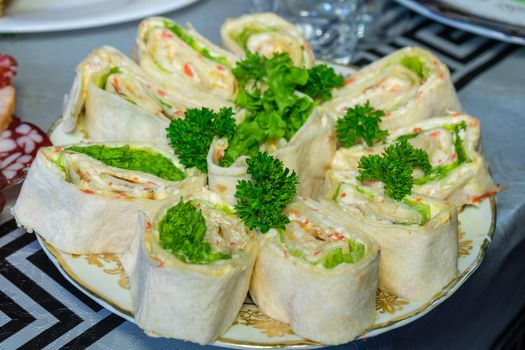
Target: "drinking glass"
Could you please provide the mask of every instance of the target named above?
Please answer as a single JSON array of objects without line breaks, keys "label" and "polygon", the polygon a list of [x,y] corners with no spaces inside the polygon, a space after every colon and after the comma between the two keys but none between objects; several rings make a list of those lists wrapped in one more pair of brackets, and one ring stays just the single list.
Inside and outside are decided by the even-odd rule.
[{"label": "drinking glass", "polygon": [[294,24],[301,33],[310,43],[318,59],[344,64],[350,63],[359,38],[359,30],[364,26],[359,26],[359,19],[361,14],[362,0],[326,0],[322,1],[316,0],[252,0],[253,7],[256,12],[272,11],[283,17]]},{"label": "drinking glass", "polygon": [[357,49],[365,49],[373,47],[385,41],[390,37],[397,35],[402,27],[397,23],[392,27],[392,15],[399,16],[399,14],[391,11],[387,14],[386,8],[390,2],[386,0],[327,0],[323,1],[315,0],[252,0],[252,8],[254,12],[265,12],[272,11],[285,18],[296,25],[298,29],[310,42],[318,59],[344,64],[350,63]]},{"label": "drinking glass", "polygon": [[346,64],[350,63],[358,40],[359,20],[359,16],[363,2],[359,0],[273,0],[273,11],[296,25],[298,29],[310,42],[317,58],[322,60],[334,62],[341,64]]}]

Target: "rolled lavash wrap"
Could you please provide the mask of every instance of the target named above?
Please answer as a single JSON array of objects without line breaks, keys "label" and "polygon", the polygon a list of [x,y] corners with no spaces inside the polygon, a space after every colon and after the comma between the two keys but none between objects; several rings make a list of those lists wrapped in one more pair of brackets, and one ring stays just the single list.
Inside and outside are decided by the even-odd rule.
[{"label": "rolled lavash wrap", "polygon": [[[80,122],[87,137],[90,141],[112,142],[148,142],[160,144],[168,144],[165,131],[171,119],[184,117],[184,109],[194,106],[177,91],[167,89],[154,79],[147,76],[143,70],[135,63],[117,50],[111,47],[105,46],[94,51],[77,66],[77,74],[69,95],[66,97],[63,116],[65,132],[72,132]],[[207,98],[202,98],[202,105],[206,104]]]},{"label": "rolled lavash wrap", "polygon": [[307,197],[316,198],[320,195],[324,181],[326,170],[329,168],[336,151],[336,135],[332,118],[315,110],[305,123],[289,141],[288,143],[274,151],[274,156],[282,161],[286,167],[296,172],[299,180],[298,192],[300,196]]},{"label": "rolled lavash wrap", "polygon": [[[299,179],[298,194],[304,197],[316,198],[320,195],[324,182],[326,169],[330,167],[336,148],[334,123],[332,118],[314,111],[303,125],[288,142],[283,138],[279,140],[270,140],[259,147],[261,151],[266,151],[282,161],[285,167],[295,171]],[[236,189],[237,182],[249,178],[247,173],[246,156],[241,156],[227,168],[219,164],[228,147],[228,141],[224,139],[217,139],[212,143],[207,157],[208,173],[208,180],[210,188],[229,204],[234,205],[236,201],[234,196]]]},{"label": "rolled lavash wrap", "polygon": [[237,93],[237,82],[231,71],[237,60],[237,56],[211,43],[196,32],[194,28],[188,25],[184,28],[170,19],[159,17],[152,17],[144,20],[140,23],[136,41],[136,53],[141,66],[147,74],[153,76],[164,85],[176,90],[180,90],[185,97],[194,102],[202,102],[201,106],[212,107],[223,107],[229,104],[226,100],[234,100]]},{"label": "rolled lavash wrap", "polygon": [[192,169],[185,170],[167,147],[150,144],[130,144],[92,143],[49,147],[40,149],[28,173],[12,213],[18,224],[27,228],[30,232],[35,231],[56,248],[68,253],[83,254],[122,253],[126,250],[136,234],[138,222],[137,212],[141,210],[151,215],[166,203],[199,189],[205,184],[205,176]]},{"label": "rolled lavash wrap", "polygon": [[366,331],[376,319],[375,298],[378,278],[379,248],[374,240],[336,221],[330,212],[313,200],[299,198],[287,207],[286,214],[290,221],[284,230],[273,230],[260,237],[260,251],[255,266],[250,289],[250,295],[261,311],[275,319],[288,324],[300,336],[326,344],[340,344],[348,342]]},{"label": "rolled lavash wrap", "polygon": [[365,185],[355,179],[356,173],[345,171],[330,171],[326,174],[329,185],[328,198],[323,201],[332,213],[337,213],[340,222],[365,232],[376,240],[381,247],[381,257],[379,273],[379,287],[385,291],[412,300],[425,300],[434,296],[457,275],[458,241],[457,211],[454,206],[437,199],[413,193],[398,201],[392,199],[385,195],[382,182]]},{"label": "rolled lavash wrap", "polygon": [[349,107],[369,102],[372,107],[384,111],[385,115],[381,123],[381,128],[389,130],[405,126],[424,119],[445,114],[449,111],[461,112],[462,108],[457,97],[448,69],[437,57],[425,50],[413,47],[408,47],[399,50],[367,66],[346,80],[346,86],[334,92],[334,98],[320,106],[330,115],[337,118],[343,117]]},{"label": "rolled lavash wrap", "polygon": [[287,52],[295,65],[299,66],[312,67],[315,63],[315,59],[312,48],[309,43],[301,34],[293,24],[280,17],[273,13],[257,13],[226,20],[221,27],[221,35],[225,47],[240,56],[245,56],[247,51],[268,57],[271,57],[275,53]]},{"label": "rolled lavash wrap", "polygon": [[127,253],[137,257],[135,262],[123,260],[129,278],[136,322],[149,335],[176,338],[203,344],[213,341],[227,330],[235,320],[247,294],[253,267],[257,255],[258,245],[253,235],[233,213],[233,209],[227,205],[214,193],[206,190],[191,196],[189,201],[182,200],[171,204],[163,208],[151,219],[141,213],[139,243],[133,248],[139,251]]},{"label": "rolled lavash wrap", "polygon": [[358,162],[361,157],[366,154],[380,154],[385,147],[401,139],[405,139],[416,148],[420,148],[428,152],[432,170],[429,175],[415,174],[413,192],[445,200],[460,208],[467,204],[477,205],[483,199],[499,191],[499,187],[493,182],[484,159],[478,151],[480,144],[480,125],[479,120],[471,116],[454,113],[448,116],[428,119],[394,131],[382,142],[370,148],[360,145],[345,149],[339,149],[336,153],[332,163],[333,170],[357,170]]}]

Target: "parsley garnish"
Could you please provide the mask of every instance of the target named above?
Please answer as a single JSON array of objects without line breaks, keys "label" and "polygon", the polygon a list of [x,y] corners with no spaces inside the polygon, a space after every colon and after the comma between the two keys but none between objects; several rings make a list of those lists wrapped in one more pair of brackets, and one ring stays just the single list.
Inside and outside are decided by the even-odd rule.
[{"label": "parsley garnish", "polygon": [[369,101],[368,101],[363,105],[357,105],[351,108],[348,108],[344,117],[338,119],[336,127],[338,141],[345,147],[350,147],[358,143],[362,140],[369,146],[372,146],[374,142],[388,136],[388,131],[384,130],[381,130],[379,126],[381,119],[385,114],[382,110],[376,109],[370,106]]},{"label": "parsley garnish", "polygon": [[167,128],[168,136],[171,145],[174,149],[181,163],[187,168],[194,167],[207,174],[207,155],[214,136],[231,138],[235,131],[235,121],[232,116],[233,113],[231,108],[223,108],[216,113],[206,107],[199,109],[190,109],[186,110],[184,119],[174,119]]},{"label": "parsley garnish", "polygon": [[332,88],[340,88],[344,86],[344,76],[336,74],[333,68],[329,67],[325,64],[321,64],[315,66],[308,70],[308,81],[304,86],[300,86],[298,90],[308,95],[314,99],[320,101],[325,101],[332,98]]},{"label": "parsley garnish", "polygon": [[285,224],[289,223],[289,219],[283,214],[283,210],[290,201],[295,198],[297,192],[298,178],[295,172],[284,167],[281,161],[264,152],[247,159],[248,169],[248,173],[251,175],[252,181],[242,180],[238,182],[235,195],[237,202],[235,206],[236,213],[241,219],[250,229],[259,228],[262,233],[266,232],[271,228],[284,228]]},{"label": "parsley garnish", "polygon": [[264,56],[260,56],[252,53],[247,51],[247,56],[243,61],[237,62],[236,66],[231,70],[237,80],[240,88],[243,89],[250,80],[258,81],[262,79],[265,75],[265,61],[267,60]]},{"label": "parsley garnish", "polygon": [[388,146],[382,155],[371,155],[362,157],[358,162],[359,175],[357,179],[362,182],[367,181],[380,181],[384,183],[385,193],[394,200],[401,201],[406,195],[410,194],[414,181],[412,174],[415,168],[421,168],[425,174],[430,173],[432,167],[429,161],[428,155],[424,150],[414,148],[407,140],[403,139],[395,144]]}]

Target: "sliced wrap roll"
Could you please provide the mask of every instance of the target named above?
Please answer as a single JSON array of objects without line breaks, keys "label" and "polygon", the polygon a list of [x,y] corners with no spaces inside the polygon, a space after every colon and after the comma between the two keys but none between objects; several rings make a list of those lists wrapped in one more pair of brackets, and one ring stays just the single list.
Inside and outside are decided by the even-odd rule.
[{"label": "sliced wrap roll", "polygon": [[165,131],[171,119],[184,117],[184,109],[192,107],[207,105],[208,98],[200,98],[201,103],[187,99],[185,95],[180,93],[186,89],[175,90],[166,88],[153,78],[147,76],[141,68],[128,58],[117,50],[111,47],[105,46],[94,51],[77,66],[77,74],[69,95],[66,97],[63,116],[65,132],[72,132],[80,122],[90,141],[113,142],[148,142],[160,144],[168,144]]},{"label": "sliced wrap roll", "polygon": [[231,71],[238,57],[216,46],[200,35],[189,25],[185,28],[170,19],[158,17],[144,19],[139,26],[136,41],[136,52],[141,66],[147,73],[174,90],[182,90],[182,94],[194,103],[200,102],[203,106],[214,107],[221,107],[229,105],[226,100],[234,100],[237,93],[237,85],[236,80]]},{"label": "sliced wrap roll", "polygon": [[384,194],[382,183],[364,185],[355,179],[356,173],[345,171],[329,171],[327,175],[330,190],[326,192],[332,200],[324,200],[324,204],[331,207],[331,213],[337,213],[340,222],[361,230],[376,240],[381,247],[381,255],[379,279],[379,287],[388,292],[412,300],[425,300],[435,295],[457,275],[458,240],[457,209],[452,205],[433,198],[413,193],[400,201],[395,201]]},{"label": "sliced wrap roll", "polygon": [[148,144],[79,144],[67,146],[41,148],[33,162],[12,212],[19,225],[26,227],[29,232],[36,231],[53,246],[65,252],[79,254],[123,253],[128,247],[136,234],[138,209],[150,214],[156,212],[161,206],[177,197],[200,189],[205,183],[205,176],[200,174],[193,169],[185,170],[167,147]]},{"label": "sliced wrap roll", "polygon": [[365,67],[355,75],[347,79],[345,87],[336,91],[333,99],[321,105],[322,109],[328,114],[336,118],[344,116],[347,109],[358,104],[363,104],[369,101],[370,105],[385,112],[381,125],[382,129],[392,130],[431,117],[444,115],[449,111],[461,112],[462,108],[457,97],[448,69],[440,60],[429,52],[419,48],[408,47],[399,50]]},{"label": "sliced wrap roll", "polygon": [[471,116],[454,113],[450,116],[428,119],[396,130],[383,142],[370,148],[361,145],[337,151],[332,163],[332,168],[337,171],[346,169],[356,171],[359,159],[366,154],[377,154],[382,152],[386,146],[404,138],[415,147],[423,149],[428,153],[432,169],[431,173],[426,175],[416,173],[413,192],[449,201],[458,207],[468,204],[476,205],[484,198],[493,194],[499,190],[498,186],[494,184],[482,155],[478,151],[480,140],[480,124],[478,120]]},{"label": "sliced wrap roll", "polygon": [[320,194],[324,181],[326,170],[329,168],[336,151],[336,136],[332,118],[320,113],[315,110],[305,123],[291,139],[287,144],[275,150],[274,155],[282,161],[287,168],[295,170],[299,178],[298,195],[305,197],[317,198]]},{"label": "sliced wrap roll", "polygon": [[190,201],[173,203],[162,209],[150,220],[147,216],[141,215],[139,243],[136,247],[137,253],[130,252],[132,256],[137,256],[136,262],[125,265],[129,278],[134,307],[135,321],[148,335],[178,338],[204,344],[211,342],[226,331],[236,318],[247,294],[258,245],[252,234],[233,213],[232,209],[222,202],[217,195],[206,190],[191,197]]},{"label": "sliced wrap roll", "polygon": [[287,207],[286,214],[291,222],[280,232],[273,230],[261,238],[261,249],[255,266],[250,289],[250,295],[261,311],[273,318],[285,323],[289,323],[294,332],[306,338],[326,344],[340,344],[348,342],[364,332],[375,321],[375,298],[378,278],[379,250],[375,241],[335,221],[330,213],[315,201],[299,199]]},{"label": "sliced wrap roll", "polygon": [[258,13],[243,16],[233,19],[227,19],[221,27],[221,35],[225,47],[240,56],[245,56],[248,51],[268,57],[270,57],[275,53],[287,52],[295,65],[299,66],[312,67],[315,63],[315,58],[311,47],[309,43],[294,26],[294,25],[273,13]]},{"label": "sliced wrap roll", "polygon": [[[316,198],[320,195],[324,181],[326,169],[330,167],[336,148],[335,132],[333,119],[325,115],[314,112],[292,138],[288,142],[283,138],[277,141],[269,141],[261,146],[259,150],[269,152],[282,161],[285,167],[295,171],[299,178],[298,194],[304,197]],[[208,179],[210,188],[221,196],[229,205],[234,205],[236,201],[234,196],[236,189],[237,182],[249,178],[247,171],[246,156],[241,156],[232,164],[228,167],[220,167],[220,161],[223,157],[228,146],[227,140],[222,139],[213,141],[207,157],[208,170]]]}]

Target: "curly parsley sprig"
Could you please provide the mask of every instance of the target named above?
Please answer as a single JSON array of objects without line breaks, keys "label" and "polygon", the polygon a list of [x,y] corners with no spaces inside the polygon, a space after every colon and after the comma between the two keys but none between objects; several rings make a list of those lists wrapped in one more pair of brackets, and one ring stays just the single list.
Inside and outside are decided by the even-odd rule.
[{"label": "curly parsley sprig", "polygon": [[380,181],[384,183],[385,193],[394,200],[401,201],[406,195],[410,194],[414,183],[414,179],[412,175],[414,169],[419,168],[426,174],[430,173],[432,167],[429,161],[428,155],[424,150],[414,148],[405,138],[396,143],[387,147],[382,155],[370,155],[362,157],[359,161],[358,165],[359,175],[357,179],[362,182],[367,181]]},{"label": "curly parsley sprig", "polygon": [[332,97],[332,90],[335,88],[340,88],[344,86],[344,78],[341,74],[336,74],[333,68],[329,67],[325,64],[320,64],[308,69],[308,80],[305,85],[298,87],[298,90],[308,95],[315,100],[322,101],[330,100]]},{"label": "curly parsley sprig", "polygon": [[[332,90],[336,88],[340,88],[344,86],[344,77],[336,73],[334,69],[324,64],[320,64],[308,69],[294,66],[292,61],[287,53],[282,53],[276,54],[269,58],[248,52],[245,59],[237,63],[232,71],[238,82],[240,90],[244,90],[250,83],[264,82],[284,90],[289,93],[295,90],[300,91],[309,96],[314,100],[322,102],[332,98]],[[271,84],[270,81],[275,81],[275,84]]]},{"label": "curly parsley sprig", "polygon": [[247,159],[248,168],[248,172],[251,176],[251,181],[247,180],[242,180],[237,184],[235,196],[238,200],[234,210],[241,219],[250,229],[259,228],[262,233],[266,233],[271,228],[284,228],[285,224],[289,223],[289,219],[283,214],[283,210],[290,201],[295,198],[297,192],[298,178],[295,172],[285,168],[280,160],[274,158],[269,154],[264,152]]},{"label": "curly parsley sprig", "polygon": [[363,105],[357,105],[351,108],[348,108],[345,116],[337,120],[336,128],[338,141],[345,147],[350,147],[357,144],[362,140],[369,146],[373,146],[374,142],[382,139],[388,135],[388,131],[380,129],[381,118],[386,114],[381,110],[375,109],[367,102]]},{"label": "curly parsley sprig", "polygon": [[235,121],[232,116],[233,112],[231,108],[223,108],[217,113],[207,108],[195,109],[186,110],[184,119],[176,119],[172,121],[167,129],[167,135],[171,145],[174,149],[181,163],[188,168],[194,167],[207,174],[207,165],[206,158],[214,136],[232,138],[235,131]]}]

